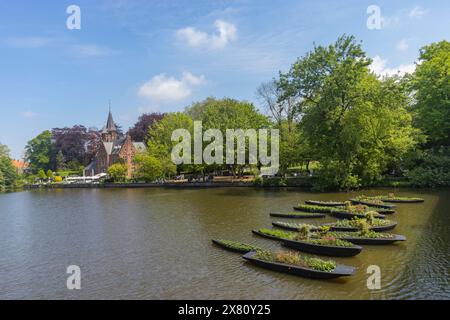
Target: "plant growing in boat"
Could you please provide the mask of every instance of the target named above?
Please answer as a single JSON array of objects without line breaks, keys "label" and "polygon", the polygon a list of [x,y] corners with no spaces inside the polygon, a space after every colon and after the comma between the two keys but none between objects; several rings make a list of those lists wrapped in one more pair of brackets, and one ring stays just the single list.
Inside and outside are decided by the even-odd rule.
[{"label": "plant growing in boat", "polygon": [[[356,217],[350,220],[346,219],[344,219],[340,220],[333,224],[336,226],[341,227],[356,228],[358,227],[358,223],[361,218]],[[367,222],[373,227],[386,226],[392,224],[392,221],[384,219],[373,218],[373,220]]]},{"label": "plant growing in boat", "polygon": [[258,230],[259,232],[267,235],[276,237],[284,239],[288,239],[293,240],[296,234],[297,233],[285,231],[274,229],[262,228]]},{"label": "plant growing in boat", "polygon": [[396,237],[393,234],[377,232],[370,230],[368,232],[363,235],[362,235],[360,231],[354,232],[329,232],[328,235],[329,236],[335,237],[339,239],[354,238],[366,238],[377,239],[388,238],[392,238]]},{"label": "plant growing in boat", "polygon": [[256,246],[255,246],[248,244],[222,239],[216,239],[215,241],[224,246],[228,247],[232,249],[246,251],[255,251],[261,249]]},{"label": "plant growing in boat", "polygon": [[333,272],[336,268],[336,262],[329,260],[323,260],[318,258],[314,258],[305,256],[301,256],[298,252],[292,251],[284,251],[272,252],[265,250],[258,250],[254,257],[263,261],[281,263],[291,265],[298,266],[315,270],[327,272]]},{"label": "plant growing in boat", "polygon": [[301,239],[305,239],[306,240],[310,238],[311,234],[311,229],[307,224],[303,225],[299,228],[297,237]]}]

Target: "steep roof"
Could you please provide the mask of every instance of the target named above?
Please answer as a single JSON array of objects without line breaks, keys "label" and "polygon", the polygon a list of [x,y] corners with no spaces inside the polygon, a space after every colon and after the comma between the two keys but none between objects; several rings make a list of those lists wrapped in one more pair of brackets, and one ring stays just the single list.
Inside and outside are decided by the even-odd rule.
[{"label": "steep roof", "polygon": [[113,117],[111,111],[109,111],[108,117],[106,125],[103,129],[103,132],[117,131],[117,128],[113,119]]}]

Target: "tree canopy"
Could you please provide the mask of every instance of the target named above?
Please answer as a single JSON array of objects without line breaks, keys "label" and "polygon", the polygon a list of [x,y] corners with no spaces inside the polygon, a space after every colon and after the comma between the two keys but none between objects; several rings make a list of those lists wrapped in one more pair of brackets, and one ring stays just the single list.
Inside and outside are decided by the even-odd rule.
[{"label": "tree canopy", "polygon": [[311,153],[320,164],[319,180],[317,184],[318,188],[335,188],[346,189],[370,184],[380,179],[383,173],[415,145],[415,131],[412,127],[412,119],[407,110],[407,93],[399,81],[387,78],[380,81],[368,68],[371,62],[353,36],[344,36],[328,47],[317,46],[310,52],[295,62],[288,73],[280,75],[279,84],[286,95],[283,99],[287,99],[293,96],[299,99],[297,110],[301,118],[299,127]]},{"label": "tree canopy", "polygon": [[427,141],[429,146],[438,146],[443,145],[450,146],[450,42],[444,40],[440,42],[431,44],[422,48],[416,70],[412,79],[412,86],[415,91],[415,96],[416,102],[414,106],[416,124],[427,136]]},{"label": "tree canopy", "polygon": [[151,126],[156,122],[162,120],[165,114],[159,113],[145,113],[140,116],[138,120],[134,125],[134,126],[129,129],[128,133],[134,141],[139,142],[145,142],[148,137],[148,131]]}]

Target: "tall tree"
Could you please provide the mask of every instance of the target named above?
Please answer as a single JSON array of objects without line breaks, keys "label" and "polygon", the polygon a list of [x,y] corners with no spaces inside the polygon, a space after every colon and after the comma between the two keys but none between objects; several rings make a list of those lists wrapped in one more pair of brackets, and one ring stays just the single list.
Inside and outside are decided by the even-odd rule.
[{"label": "tall tree", "polygon": [[[176,173],[177,167],[172,161],[171,156],[172,149],[174,144],[171,139],[172,137],[172,133],[177,129],[185,129],[192,133],[193,131],[193,122],[191,118],[183,113],[178,112],[176,113],[167,113],[162,120],[155,122],[149,129],[147,143],[147,155],[155,158],[160,161],[163,176],[168,177]],[[137,159],[138,162],[143,159]],[[147,166],[144,170],[147,170]]]},{"label": "tall tree", "polygon": [[[204,130],[213,129],[219,129],[225,138],[227,129],[240,129],[244,130],[252,129],[256,130],[264,128],[270,128],[271,124],[268,117],[258,112],[254,105],[248,102],[225,98],[220,100],[210,100],[204,107],[201,118]],[[234,164],[229,166],[234,175],[238,174],[242,176],[244,165],[237,164],[236,158],[238,153],[236,151]],[[245,147],[245,153],[248,154],[249,150],[249,142],[246,140]],[[225,153],[227,141],[224,137],[223,145],[224,155]]]},{"label": "tall tree", "polygon": [[26,152],[25,155],[26,159],[29,163],[32,172],[37,173],[40,169],[45,170],[51,169],[52,167],[51,159],[53,151],[52,138],[52,133],[48,130],[41,133],[37,136],[28,142],[25,148]]},{"label": "tall tree", "polygon": [[156,122],[161,120],[164,116],[164,114],[158,113],[145,113],[140,116],[138,120],[134,125],[133,127],[129,129],[128,133],[134,141],[141,142],[145,142],[148,136],[148,131],[150,127],[151,126]]},{"label": "tall tree", "polygon": [[275,79],[271,81],[267,82],[260,85],[257,90],[257,96],[263,106],[280,128],[283,121],[286,121],[288,132],[291,132],[297,112],[297,107],[299,102],[294,95],[287,95],[283,90],[284,87],[279,84]]},{"label": "tall tree", "polygon": [[420,55],[416,70],[413,76],[413,88],[415,92],[416,103],[414,109],[416,114],[415,121],[418,127],[422,129],[427,136],[428,146],[433,147],[443,145],[450,146],[450,42],[444,40],[440,42],[431,44],[424,47],[420,50]]},{"label": "tall tree", "polygon": [[3,191],[4,189],[13,187],[15,185],[17,178],[17,174],[15,168],[13,167],[9,152],[9,148],[7,146],[0,143],[0,191]]},{"label": "tall tree", "polygon": [[280,82],[284,91],[302,100],[300,106],[301,118],[300,128],[310,146],[311,152],[320,163],[321,168],[318,187],[347,189],[370,184],[381,178],[381,175],[410,149],[414,146],[416,131],[412,128],[410,115],[406,110],[408,98],[399,79],[388,79],[380,80],[369,71],[370,60],[352,36],[342,36],[333,44],[327,47],[315,46],[313,50],[295,62],[288,74],[282,74]]},{"label": "tall tree", "polygon": [[87,165],[91,160],[97,150],[100,139],[100,133],[94,129],[89,129],[82,125],[76,125],[72,127],[56,128],[52,130],[53,147],[52,162],[53,169],[57,167],[56,158],[60,150],[63,154],[67,163],[77,163],[81,165]]}]

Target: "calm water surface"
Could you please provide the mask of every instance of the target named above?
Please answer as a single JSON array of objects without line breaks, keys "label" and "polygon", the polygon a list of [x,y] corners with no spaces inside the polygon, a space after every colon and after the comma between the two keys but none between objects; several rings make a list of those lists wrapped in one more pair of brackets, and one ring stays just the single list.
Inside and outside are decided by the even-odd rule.
[{"label": "calm water surface", "polygon": [[[0,299],[274,299],[450,299],[450,191],[398,191],[398,195],[421,196],[427,201],[422,204],[399,204],[397,213],[388,217],[400,223],[394,232],[406,236],[408,241],[389,246],[366,246],[360,255],[350,258],[336,258],[339,262],[357,267],[357,272],[353,277],[329,281],[313,280],[272,272],[249,265],[238,255],[221,250],[210,243],[211,238],[224,238],[253,243],[269,248],[277,248],[278,243],[253,236],[250,229],[270,226],[273,219],[267,214],[272,211],[289,211],[294,204],[308,199],[339,200],[347,199],[357,193],[340,193],[318,194],[287,190],[256,190],[248,188],[193,189],[129,189],[103,190],[99,189],[30,191],[0,195]],[[80,265],[82,274],[82,291],[69,291],[66,287],[66,268],[70,265]],[[382,290],[371,291],[366,288],[367,267],[373,264],[380,266],[382,274]],[[304,220],[310,223],[333,222],[333,218]],[[395,190],[368,190],[364,194],[377,194],[391,192]]]}]

